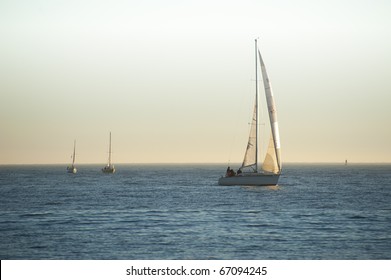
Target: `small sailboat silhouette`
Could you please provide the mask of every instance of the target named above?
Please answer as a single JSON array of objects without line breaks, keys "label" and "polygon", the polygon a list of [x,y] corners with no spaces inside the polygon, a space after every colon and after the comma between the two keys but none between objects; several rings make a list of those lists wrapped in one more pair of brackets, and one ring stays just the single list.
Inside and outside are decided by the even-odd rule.
[{"label": "small sailboat silhouette", "polygon": [[67,172],[69,173],[73,173],[73,174],[77,173],[77,170],[75,166],[75,154],[76,140],[74,140],[74,146],[72,158],[72,164],[69,166],[67,166]]},{"label": "small sailboat silhouette", "polygon": [[105,173],[114,173],[115,171],[114,165],[111,162],[111,153],[112,155],[111,146],[111,133],[110,131],[109,144],[109,156],[107,165],[103,168],[102,167],[102,172]]}]

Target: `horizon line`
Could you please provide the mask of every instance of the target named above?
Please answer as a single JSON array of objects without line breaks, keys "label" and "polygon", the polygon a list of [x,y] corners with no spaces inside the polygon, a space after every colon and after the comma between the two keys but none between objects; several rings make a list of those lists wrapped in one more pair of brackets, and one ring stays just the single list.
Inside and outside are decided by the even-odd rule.
[{"label": "horizon line", "polygon": [[[192,165],[203,165],[201,164],[210,165],[240,165],[241,162],[226,163],[222,162],[120,162],[118,163],[112,163],[115,165],[177,165],[181,164]],[[345,161],[327,161],[323,162],[319,161],[314,162],[300,161],[291,161],[289,162],[284,162],[284,164],[338,164],[345,165]],[[69,163],[0,163],[0,166],[27,165],[69,165]],[[391,162],[377,162],[373,161],[373,162],[358,161],[356,162],[348,162],[347,165],[356,164],[391,164]],[[107,163],[98,163],[80,163],[74,165],[79,166],[86,165],[104,165]]]}]

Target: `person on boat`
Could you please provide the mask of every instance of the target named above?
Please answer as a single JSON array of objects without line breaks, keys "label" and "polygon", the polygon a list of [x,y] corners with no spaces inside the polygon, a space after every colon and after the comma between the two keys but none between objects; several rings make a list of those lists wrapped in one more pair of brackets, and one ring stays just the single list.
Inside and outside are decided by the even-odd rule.
[{"label": "person on boat", "polygon": [[239,168],[236,174],[239,175],[243,174],[242,173],[242,170]]},{"label": "person on boat", "polygon": [[230,177],[235,176],[235,174],[234,170],[229,167],[228,166],[226,173],[226,177]]}]

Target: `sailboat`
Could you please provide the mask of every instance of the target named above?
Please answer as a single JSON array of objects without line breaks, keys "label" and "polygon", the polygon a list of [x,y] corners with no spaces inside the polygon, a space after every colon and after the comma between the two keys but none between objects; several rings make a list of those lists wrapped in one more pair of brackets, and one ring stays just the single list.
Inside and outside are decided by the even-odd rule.
[{"label": "sailboat", "polygon": [[67,172],[69,173],[73,173],[73,174],[77,173],[77,170],[75,166],[75,154],[76,140],[74,140],[74,146],[72,158],[72,165],[68,166],[67,167]]},{"label": "sailboat", "polygon": [[[271,86],[261,54],[258,48],[256,38],[255,43],[255,71],[256,77],[255,102],[250,132],[244,159],[242,165],[236,173],[229,166],[225,175],[218,180],[218,185],[239,185],[258,186],[277,185],[281,172],[282,168],[280,152],[280,140],[277,117],[276,107]],[[260,64],[265,94],[266,103],[268,111],[268,116],[270,123],[269,131],[263,131],[262,135],[270,134],[269,143],[263,163],[260,165],[257,159],[260,157],[259,140],[260,136],[259,125],[259,107],[258,84],[258,63]]]},{"label": "sailboat", "polygon": [[103,168],[102,167],[102,172],[105,173],[114,173],[115,171],[114,165],[111,162],[111,153],[112,155],[111,148],[111,133],[110,131],[109,146],[109,156],[107,165]]}]

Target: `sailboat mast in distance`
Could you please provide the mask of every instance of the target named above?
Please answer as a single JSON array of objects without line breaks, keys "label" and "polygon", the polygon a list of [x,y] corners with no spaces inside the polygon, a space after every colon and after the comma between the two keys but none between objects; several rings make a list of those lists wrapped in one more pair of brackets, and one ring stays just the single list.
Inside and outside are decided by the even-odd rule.
[{"label": "sailboat mast in distance", "polygon": [[75,154],[76,140],[74,140],[74,145],[73,156],[73,160],[72,165],[74,165],[75,161]]},{"label": "sailboat mast in distance", "polygon": [[77,170],[75,166],[75,154],[76,140],[74,140],[74,146],[72,158],[72,165],[67,167],[67,172],[69,173],[73,173],[73,174],[77,173]]},{"label": "sailboat mast in distance", "polygon": [[107,165],[103,168],[102,167],[102,172],[105,173],[114,173],[115,171],[114,164],[113,166],[111,158],[112,150],[111,133],[110,131],[109,138],[109,154],[108,161]]},{"label": "sailboat mast in distance", "polygon": [[110,131],[109,144],[109,165],[111,165],[111,133]]}]

